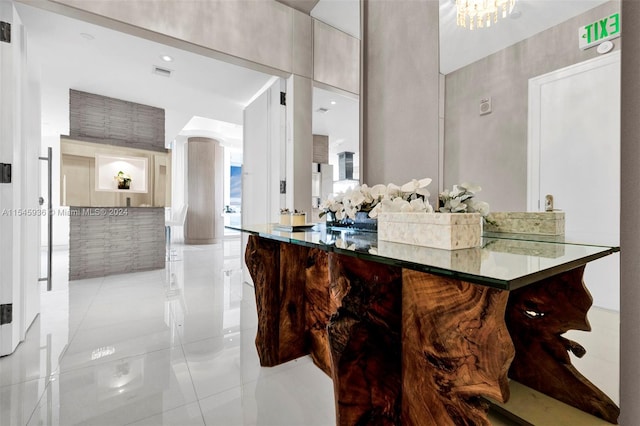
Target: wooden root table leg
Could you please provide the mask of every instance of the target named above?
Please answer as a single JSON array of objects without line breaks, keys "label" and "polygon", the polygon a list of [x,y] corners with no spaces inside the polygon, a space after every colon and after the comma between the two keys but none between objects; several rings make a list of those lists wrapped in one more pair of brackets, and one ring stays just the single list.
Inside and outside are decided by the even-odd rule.
[{"label": "wooden root table leg", "polygon": [[337,421],[337,425],[400,425],[400,413],[401,385],[400,331],[401,269],[364,261],[356,258],[332,253],[329,257],[329,267],[332,293],[340,307],[331,319],[328,327]]},{"label": "wooden root table leg", "polygon": [[330,291],[328,266],[328,253],[318,249],[310,249],[306,267],[306,319],[310,354],[315,364],[331,377],[331,364],[327,326],[331,316],[337,309],[337,304]]},{"label": "wooden root table leg", "polygon": [[461,281],[403,269],[402,323],[402,425],[490,425],[487,416],[488,406],[480,397],[485,396],[504,401],[509,397],[507,371],[515,352],[504,319],[504,314],[508,298],[508,292]]},{"label": "wooden root table leg", "polygon": [[516,349],[516,355],[509,372],[512,379],[575,407],[616,424],[620,409],[605,394],[579,373],[571,363],[568,350],[580,358],[586,351],[577,343],[564,338],[562,334],[571,329],[590,331],[590,326],[585,316],[592,303],[592,299],[582,280],[584,270],[583,266],[573,270],[511,292],[507,310],[506,320]]},{"label": "wooden root table leg", "polygon": [[245,254],[245,261],[254,282],[258,317],[258,329],[256,339],[256,344],[261,366],[274,366],[307,354],[305,339],[306,323],[305,318],[305,268],[299,265],[306,265],[309,248],[276,242],[250,235]]}]

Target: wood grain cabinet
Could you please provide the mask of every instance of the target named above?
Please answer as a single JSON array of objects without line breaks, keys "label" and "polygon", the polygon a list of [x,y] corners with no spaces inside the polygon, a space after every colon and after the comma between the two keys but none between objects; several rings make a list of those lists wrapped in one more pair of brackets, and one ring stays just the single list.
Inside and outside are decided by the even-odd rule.
[{"label": "wood grain cabinet", "polygon": [[188,194],[187,203],[189,207],[184,228],[185,244],[209,244],[218,242],[224,237],[224,219],[222,215],[223,207],[223,173],[224,151],[217,140],[203,137],[190,137],[187,144],[188,178]]}]

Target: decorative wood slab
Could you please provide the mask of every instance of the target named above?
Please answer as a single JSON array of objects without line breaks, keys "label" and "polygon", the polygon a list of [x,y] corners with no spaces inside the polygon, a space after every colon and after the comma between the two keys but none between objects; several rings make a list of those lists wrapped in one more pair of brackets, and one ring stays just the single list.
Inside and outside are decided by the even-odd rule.
[{"label": "decorative wood slab", "polygon": [[400,320],[402,277],[400,268],[367,262],[353,257],[330,253],[328,258],[332,292],[340,307],[332,317],[328,326],[336,407],[337,425],[400,425],[401,376],[400,339]]},{"label": "decorative wood slab", "polygon": [[328,254],[320,249],[310,249],[306,264],[306,285],[305,289],[306,303],[306,323],[310,354],[315,364],[331,377],[331,361],[327,328],[331,315],[337,311],[337,303],[331,294],[329,281]]},{"label": "decorative wood slab", "polygon": [[570,329],[590,331],[590,326],[586,317],[588,311],[592,304],[592,299],[582,280],[584,270],[583,266],[511,292],[507,310],[506,321],[516,349],[516,354],[509,372],[510,377],[525,385],[582,410],[616,424],[620,410],[611,399],[577,371],[571,363],[568,350],[581,358],[585,353],[584,348],[578,343],[565,338],[561,335]]},{"label": "decorative wood slab", "polygon": [[274,366],[308,354],[305,342],[305,330],[306,326],[304,300],[306,275],[305,269],[299,267],[300,263],[305,264],[310,249],[277,242],[253,236],[249,236],[245,257],[245,261],[254,282],[258,317],[258,326],[256,344],[261,366]]},{"label": "decorative wood slab", "polygon": [[402,314],[402,425],[490,425],[487,418],[488,406],[481,397],[486,396],[505,402],[509,396],[507,372],[514,353],[514,348],[508,333],[503,314],[508,300],[508,292],[456,280],[404,269],[403,274]]},{"label": "decorative wood slab", "polygon": [[585,350],[577,343],[561,337],[568,329],[591,330],[585,315],[593,302],[582,281],[584,266],[510,292],[462,281],[368,261],[359,258],[262,238],[250,235],[244,260],[254,281],[259,322],[256,343],[261,365],[274,366],[310,353],[316,365],[333,378],[338,425],[489,425],[486,398],[504,402],[510,397],[507,375],[529,387],[613,423],[617,422],[619,409],[608,397],[585,378],[571,365],[567,350],[581,357]]}]

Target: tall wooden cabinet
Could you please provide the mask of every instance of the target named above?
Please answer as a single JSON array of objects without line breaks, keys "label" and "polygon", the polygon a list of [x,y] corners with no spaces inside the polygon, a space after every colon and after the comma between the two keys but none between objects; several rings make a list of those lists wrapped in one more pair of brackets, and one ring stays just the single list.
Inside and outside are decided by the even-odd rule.
[{"label": "tall wooden cabinet", "polygon": [[189,207],[184,228],[185,244],[209,244],[219,242],[224,238],[223,197],[223,177],[224,151],[219,142],[214,139],[202,137],[190,137],[187,144],[188,178],[187,186],[188,190],[187,203]]}]

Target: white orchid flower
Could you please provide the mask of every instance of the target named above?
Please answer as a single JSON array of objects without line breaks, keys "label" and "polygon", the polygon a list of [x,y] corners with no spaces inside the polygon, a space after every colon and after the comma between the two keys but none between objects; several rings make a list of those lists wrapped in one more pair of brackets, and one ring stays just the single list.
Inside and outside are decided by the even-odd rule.
[{"label": "white orchid flower", "polygon": [[466,211],[467,207],[467,205],[459,200],[454,198],[455,199],[451,199],[449,204],[450,206],[450,211],[453,213]]},{"label": "white orchid flower", "polygon": [[401,191],[400,187],[392,183],[387,186],[386,198],[388,199],[392,199],[400,195]]},{"label": "white orchid flower", "polygon": [[409,202],[412,211],[417,212],[426,212],[429,210],[427,209],[431,207],[428,203],[425,203],[423,199],[419,198],[418,198]]},{"label": "white orchid flower", "polygon": [[354,207],[359,206],[364,203],[366,198],[364,194],[359,190],[353,190],[351,194],[350,200],[350,204]]},{"label": "white orchid flower", "polygon": [[370,218],[377,218],[379,210],[380,211],[381,211],[382,205],[382,203],[377,203],[373,208],[368,214]]},{"label": "white orchid flower", "polygon": [[405,209],[410,208],[409,202],[399,197],[392,200],[384,200],[381,202],[382,206],[380,211],[389,212],[397,212],[408,211]]},{"label": "white orchid flower", "polygon": [[459,185],[462,188],[466,189],[467,192],[470,192],[474,194],[479,192],[483,189],[478,185],[470,183],[463,183]]},{"label": "white orchid flower", "polygon": [[387,188],[385,185],[379,184],[372,187],[370,192],[373,199],[376,200],[380,200],[386,196],[387,192]]},{"label": "white orchid flower", "polygon": [[401,186],[401,191],[406,193],[410,193],[415,192],[416,188],[417,190],[419,186],[419,184],[418,180],[414,179],[412,181],[408,182]]},{"label": "white orchid flower", "polygon": [[449,195],[452,199],[457,198],[466,191],[465,190],[465,189],[459,187],[459,185],[453,185],[453,188]]},{"label": "white orchid flower", "polygon": [[413,208],[410,203],[409,201],[403,200],[404,202],[400,208],[400,211],[404,213],[414,212]]},{"label": "white orchid flower", "polygon": [[401,187],[401,191],[405,193],[414,193],[419,195],[423,195],[427,197],[430,195],[429,191],[425,189],[433,180],[429,178],[424,178],[419,180],[414,179],[411,181],[405,184]]},{"label": "white orchid flower", "polygon": [[468,205],[470,213],[471,212],[477,212],[481,214],[482,216],[486,216],[489,214],[490,208],[488,203],[486,202],[474,200],[469,200]]}]

